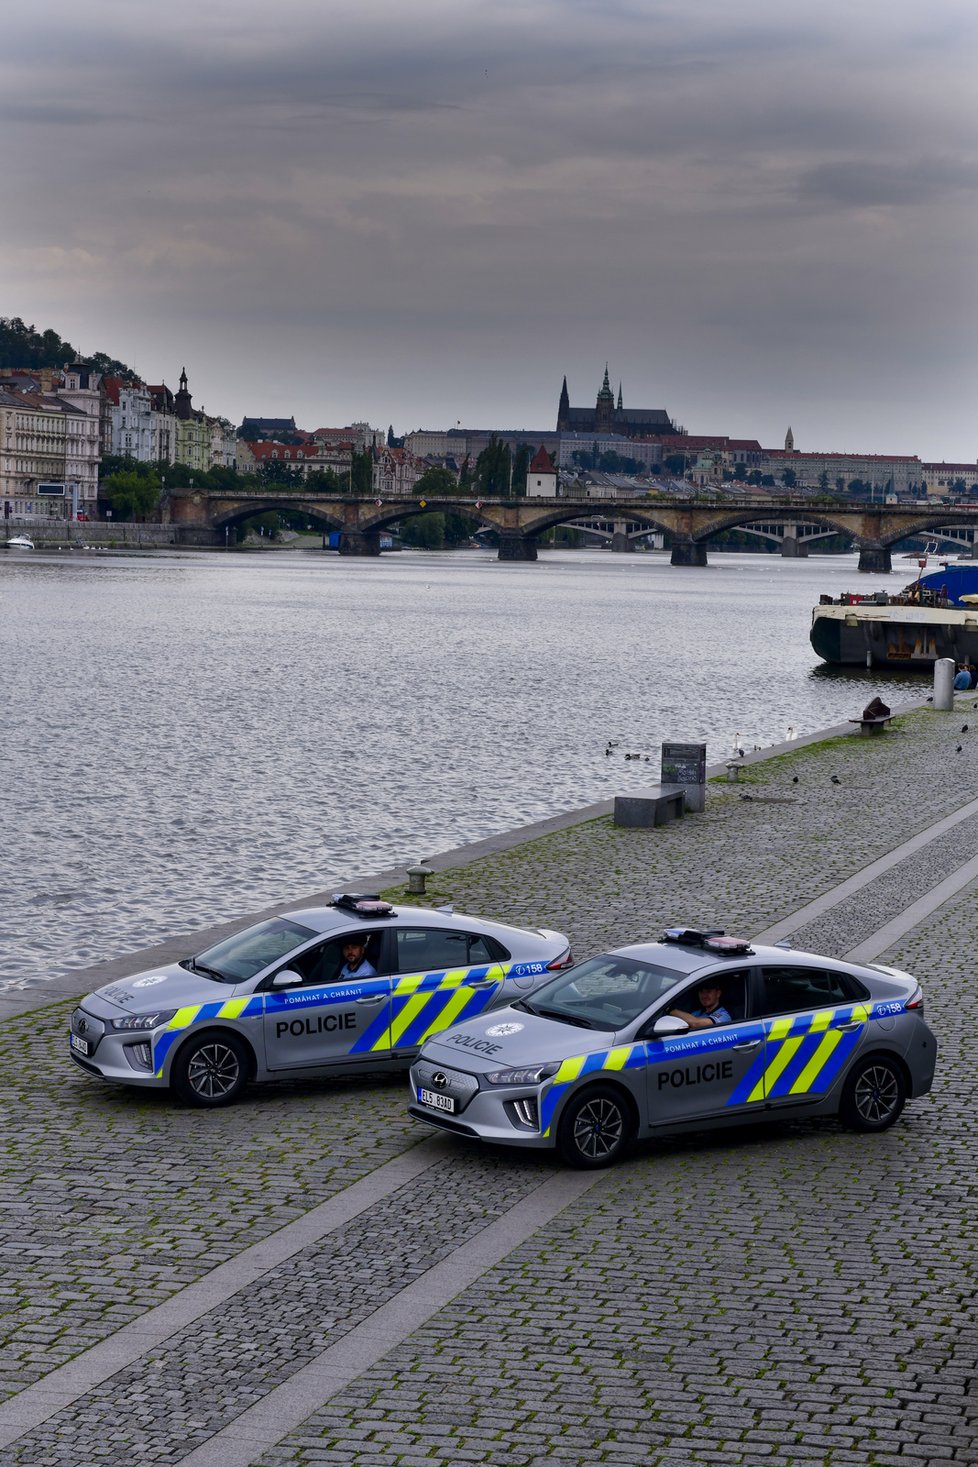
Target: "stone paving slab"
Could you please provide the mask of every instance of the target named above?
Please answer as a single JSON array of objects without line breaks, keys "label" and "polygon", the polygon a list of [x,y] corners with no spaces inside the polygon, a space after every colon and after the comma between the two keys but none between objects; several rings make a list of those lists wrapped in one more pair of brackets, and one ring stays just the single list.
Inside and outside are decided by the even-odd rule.
[{"label": "stone paving slab", "polygon": [[[852,1137],[826,1122],[691,1138],[639,1151],[399,1344],[261,1459],[271,1463],[555,1462],[774,1463],[966,1463],[975,1455],[973,1282],[975,1185],[969,1168],[977,1010],[968,943],[978,898],[972,884],[901,942],[891,959],[920,975],[942,1047],[936,1090],[883,1138]],[[1,1201],[0,1390],[11,1396],[314,1207],[429,1134],[404,1116],[402,1079],[259,1086],[230,1111],[185,1111],[164,1097],[101,1087],[71,1066],[64,1052],[65,1003],[0,1023]],[[962,735],[960,711],[908,713],[881,739],[831,741],[750,766],[745,786],[712,785],[706,813],[656,831],[621,831],[602,816],[439,873],[434,894],[477,912],[569,930],[579,954],[646,937],[668,920],[702,921],[751,934],[785,917],[978,795],[978,745]],[[459,1143],[433,1186],[423,1178],[368,1211],[341,1239],[282,1265],[0,1451],[0,1463],[177,1462],[374,1312],[491,1218],[510,1214],[553,1163]],[[974,853],[977,818],[958,825],[818,922],[825,951],[843,953]]]}]

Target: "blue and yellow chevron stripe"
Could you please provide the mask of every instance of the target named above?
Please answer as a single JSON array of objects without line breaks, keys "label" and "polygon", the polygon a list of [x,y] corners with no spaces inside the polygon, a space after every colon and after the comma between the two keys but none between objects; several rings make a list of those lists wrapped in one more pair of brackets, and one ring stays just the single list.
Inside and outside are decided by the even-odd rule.
[{"label": "blue and yellow chevron stripe", "polygon": [[855,1004],[832,1009],[822,1009],[773,1019],[688,1033],[673,1042],[639,1043],[578,1055],[565,1059],[542,1096],[540,1108],[540,1133],[549,1136],[553,1117],[569,1087],[585,1076],[683,1062],[724,1053],[756,1036],[758,1042],[757,1055],[724,1103],[725,1109],[793,1095],[822,1095],[828,1092],[846,1061],[861,1040],[869,1020],[892,1012],[888,1006]]},{"label": "blue and yellow chevron stripe", "polygon": [[[351,1055],[387,1052],[391,1049],[414,1049],[432,1034],[452,1024],[476,1017],[497,999],[502,985],[515,968],[524,977],[530,968],[538,968],[541,978],[546,972],[546,965],[509,962],[440,971],[397,975],[390,979],[368,979],[357,986],[357,996],[381,988],[388,980],[391,986],[390,1000],[378,1005],[377,1013],[364,1032],[356,1036],[348,1051]],[[313,1007],[333,1007],[354,1001],[350,983],[339,983],[321,988],[298,988],[182,1007],[153,1041],[153,1070],[160,1079],[166,1057],[182,1033],[193,1025],[217,1019],[249,1019],[268,1014],[298,1013]]]}]

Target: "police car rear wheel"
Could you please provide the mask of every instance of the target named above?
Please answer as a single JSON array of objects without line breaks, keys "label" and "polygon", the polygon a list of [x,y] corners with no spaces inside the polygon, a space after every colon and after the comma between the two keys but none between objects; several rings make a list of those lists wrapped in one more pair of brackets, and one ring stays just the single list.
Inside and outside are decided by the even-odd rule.
[{"label": "police car rear wheel", "polygon": [[626,1103],[616,1091],[608,1087],[593,1087],[572,1100],[562,1118],[558,1132],[557,1147],[562,1159],[570,1165],[584,1169],[602,1168],[616,1160],[630,1140],[631,1122]]},{"label": "police car rear wheel", "polygon": [[247,1081],[249,1070],[247,1053],[243,1045],[231,1035],[203,1035],[186,1045],[175,1061],[172,1082],[174,1091],[184,1102],[198,1106],[214,1108],[232,1103],[239,1096]]},{"label": "police car rear wheel", "polygon": [[903,1074],[895,1062],[882,1054],[868,1057],[857,1065],[846,1081],[839,1112],[842,1123],[850,1129],[863,1132],[880,1132],[890,1127],[898,1118],[904,1107],[906,1096],[906,1086]]}]

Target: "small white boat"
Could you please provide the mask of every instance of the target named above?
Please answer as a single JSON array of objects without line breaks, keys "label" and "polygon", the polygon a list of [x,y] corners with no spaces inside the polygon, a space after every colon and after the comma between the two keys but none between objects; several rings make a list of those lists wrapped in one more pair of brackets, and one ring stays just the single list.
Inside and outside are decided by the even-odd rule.
[{"label": "small white boat", "polygon": [[25,550],[33,550],[35,547],[31,539],[25,535],[19,535],[8,538],[4,543],[8,549]]}]

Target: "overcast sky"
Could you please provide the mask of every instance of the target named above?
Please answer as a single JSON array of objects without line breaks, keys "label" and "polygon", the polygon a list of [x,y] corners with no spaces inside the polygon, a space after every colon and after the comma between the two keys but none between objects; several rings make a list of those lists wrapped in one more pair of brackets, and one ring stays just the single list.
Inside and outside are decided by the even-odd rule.
[{"label": "overcast sky", "polygon": [[172,0],[155,6],[120,0],[4,6],[0,83],[3,141],[2,313],[57,330],[82,351],[102,350],[173,386],[185,364],[195,405],[229,417],[294,414],[301,427],[342,426],[357,418],[397,430],[463,425],[553,429],[563,374],[574,406],[593,405],[606,362],[627,407],[663,407],[691,432],[725,432],[779,446],[790,423],[798,449],[903,452],[970,462],[978,458],[976,272],[978,7],[965,0],[527,0]]}]

